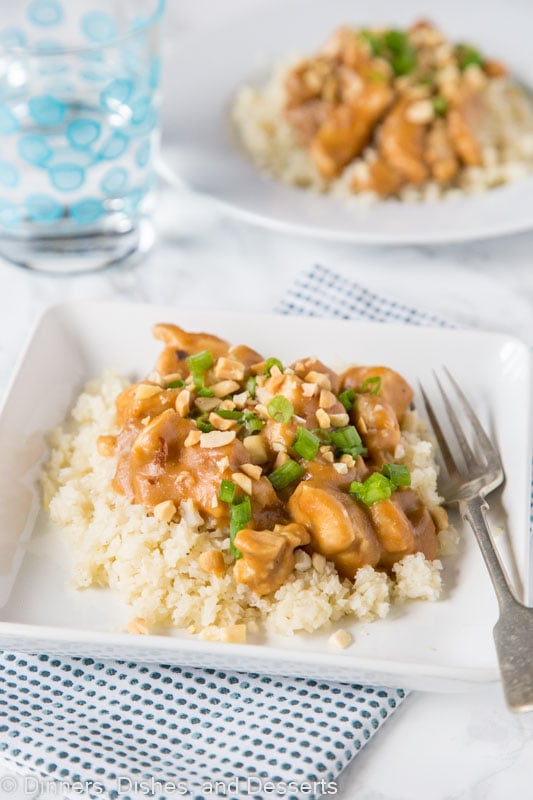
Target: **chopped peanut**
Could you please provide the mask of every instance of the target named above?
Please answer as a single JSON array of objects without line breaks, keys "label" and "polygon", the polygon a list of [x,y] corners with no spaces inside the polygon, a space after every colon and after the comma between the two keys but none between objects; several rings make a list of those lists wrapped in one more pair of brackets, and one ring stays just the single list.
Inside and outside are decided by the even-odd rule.
[{"label": "chopped peanut", "polygon": [[209,413],[220,405],[220,400],[215,397],[195,397],[195,406],[205,413]]},{"label": "chopped peanut", "polygon": [[248,464],[242,464],[240,468],[243,473],[244,473],[254,480],[258,480],[262,475],[262,471],[261,466],[250,463]]},{"label": "chopped peanut", "polygon": [[262,437],[256,435],[243,438],[243,444],[247,451],[251,461],[253,464],[260,465],[266,463],[269,457],[265,441]]},{"label": "chopped peanut", "polygon": [[320,392],[319,403],[319,407],[322,409],[327,409],[332,407],[337,402],[337,398],[331,391],[323,388]]},{"label": "chopped peanut", "polygon": [[312,383],[318,385],[321,389],[331,390],[331,381],[328,375],[324,373],[319,372],[315,371],[310,371],[304,378],[305,382]]},{"label": "chopped peanut", "polygon": [[346,463],[341,462],[337,462],[333,464],[333,466],[337,473],[341,475],[346,475],[348,472],[348,467]]},{"label": "chopped peanut", "polygon": [[222,398],[232,394],[237,391],[240,387],[239,383],[233,380],[223,380],[208,387],[213,391],[215,396],[219,398]]},{"label": "chopped peanut", "polygon": [[176,396],[175,408],[177,412],[181,417],[185,417],[189,414],[190,410],[190,401],[191,395],[188,389],[184,389]]},{"label": "chopped peanut", "polygon": [[236,624],[224,627],[212,626],[205,627],[198,635],[198,638],[209,641],[215,641],[229,643],[246,643],[246,624]]},{"label": "chopped peanut", "polygon": [[220,380],[231,380],[239,382],[243,380],[245,372],[245,367],[243,363],[234,359],[222,356],[218,360],[215,366],[214,371],[216,378]]},{"label": "chopped peanut", "polygon": [[205,433],[201,433],[200,438],[200,448],[216,448],[225,446],[231,443],[235,439],[236,435],[235,431],[227,431],[225,432],[216,430]]},{"label": "chopped peanut", "polygon": [[236,421],[232,419],[226,419],[217,414],[213,412],[209,415],[209,421],[213,426],[215,428],[220,431],[227,431],[234,427],[235,427]]},{"label": "chopped peanut", "polygon": [[105,457],[109,457],[115,454],[116,448],[116,437],[109,435],[100,435],[97,440],[97,449],[99,454]]},{"label": "chopped peanut", "polygon": [[217,577],[222,577],[225,573],[225,562],[222,553],[218,550],[209,550],[200,554],[198,561],[199,566],[206,572],[213,574]]},{"label": "chopped peanut", "polygon": [[251,495],[252,493],[252,479],[247,475],[241,472],[232,473],[232,478],[233,482],[243,490],[246,494]]},{"label": "chopped peanut", "polygon": [[200,441],[202,435],[200,430],[191,430],[188,434],[184,442],[184,447],[191,447],[197,445]]},{"label": "chopped peanut", "polygon": [[144,400],[149,398],[161,392],[161,387],[150,384],[141,383],[136,387],[135,392],[135,400]]},{"label": "chopped peanut", "polygon": [[350,420],[348,413],[342,413],[333,414],[329,415],[331,424],[331,426],[336,428],[341,427],[348,425]]},{"label": "chopped peanut", "polygon": [[129,633],[140,635],[145,635],[149,634],[149,628],[145,619],[141,617],[138,617],[131,619],[127,626],[127,629]]},{"label": "chopped peanut", "polygon": [[311,397],[315,395],[319,388],[317,384],[313,383],[307,383],[303,382],[302,385],[302,393],[304,397]]},{"label": "chopped peanut", "polygon": [[154,517],[164,522],[170,522],[173,518],[176,513],[176,507],[174,503],[170,500],[166,500],[161,502],[154,507],[153,511]]},{"label": "chopped peanut", "polygon": [[347,631],[343,629],[340,629],[330,636],[328,640],[328,644],[332,646],[340,649],[344,649],[348,647],[352,642],[352,638],[351,634]]},{"label": "chopped peanut", "polygon": [[319,408],[315,415],[320,428],[322,429],[326,429],[330,427],[330,418],[328,414],[323,409]]}]

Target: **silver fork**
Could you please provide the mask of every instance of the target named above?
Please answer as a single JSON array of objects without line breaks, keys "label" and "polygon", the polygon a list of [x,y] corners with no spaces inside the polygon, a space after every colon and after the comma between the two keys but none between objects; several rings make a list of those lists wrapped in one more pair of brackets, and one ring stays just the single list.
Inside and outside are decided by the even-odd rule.
[{"label": "silver fork", "polygon": [[[440,380],[436,378],[450,425],[455,435],[460,456],[454,455],[448,439],[444,434],[437,415],[422,386],[420,388],[427,412],[448,473],[448,480],[438,487],[448,504],[457,503],[462,517],[469,522],[477,539],[498,599],[500,615],[493,631],[506,701],[510,709],[517,712],[533,710],[533,608],[528,608],[517,600],[511,591],[505,572],[493,543],[487,521],[486,513],[489,506],[484,498],[504,481],[504,472],[497,449],[486,434],[463,392],[448,370],[443,368],[454,391],[454,402],[444,390]],[[471,446],[454,408],[455,403],[471,425]]]}]

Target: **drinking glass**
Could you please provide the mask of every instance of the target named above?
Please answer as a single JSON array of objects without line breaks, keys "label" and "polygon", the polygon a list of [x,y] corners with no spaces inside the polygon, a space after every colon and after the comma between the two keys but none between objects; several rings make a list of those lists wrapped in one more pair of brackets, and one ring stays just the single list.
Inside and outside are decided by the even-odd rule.
[{"label": "drinking glass", "polygon": [[160,27],[166,0],[0,0],[0,254],[13,262],[33,269],[60,272],[75,272],[103,267],[148,249],[154,240],[150,217],[154,195],[154,162],[159,142],[160,69]]}]

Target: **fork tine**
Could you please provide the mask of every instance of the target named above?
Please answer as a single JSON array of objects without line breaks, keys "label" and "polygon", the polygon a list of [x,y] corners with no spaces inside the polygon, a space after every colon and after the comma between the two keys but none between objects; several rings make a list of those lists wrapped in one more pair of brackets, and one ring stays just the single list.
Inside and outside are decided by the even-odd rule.
[{"label": "fork tine", "polygon": [[450,477],[454,477],[459,475],[458,468],[449,448],[446,438],[439,423],[436,414],[423,387],[419,382],[419,388],[423,399],[427,414],[437,441],[439,445],[442,456]]},{"label": "fork tine", "polygon": [[454,433],[464,458],[468,466],[478,463],[467,440],[458,418],[448,396],[444,390],[438,376],[434,372],[434,376],[439,389],[451,423],[453,427]]},{"label": "fork tine", "polygon": [[444,366],[443,369],[455,390],[458,397],[461,402],[464,411],[468,418],[481,445],[486,452],[487,458],[495,459],[499,465],[500,461],[498,452],[494,445],[490,440],[480,423],[478,418],[457,382],[451,374],[447,367]]}]

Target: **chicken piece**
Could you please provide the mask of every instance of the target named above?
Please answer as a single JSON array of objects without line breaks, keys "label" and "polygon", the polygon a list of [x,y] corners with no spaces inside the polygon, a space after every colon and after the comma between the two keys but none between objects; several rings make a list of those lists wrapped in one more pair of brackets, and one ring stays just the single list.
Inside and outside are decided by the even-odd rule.
[{"label": "chicken piece", "polygon": [[312,372],[324,374],[329,378],[330,382],[331,391],[336,394],[340,391],[341,380],[339,375],[316,358],[308,357],[295,362],[290,366],[300,378],[305,381],[306,376]]},{"label": "chicken piece", "polygon": [[378,396],[392,407],[397,418],[400,423],[413,398],[413,390],[401,375],[388,367],[380,366],[354,366],[346,370],[342,376],[342,385],[344,389],[352,388],[359,393],[364,382],[370,378],[377,377],[381,378],[381,383]]},{"label": "chicken piece", "polygon": [[312,99],[298,106],[286,108],[284,112],[285,118],[293,128],[297,134],[299,141],[302,146],[308,146],[317,133],[320,128],[326,121],[332,113],[334,107],[332,103],[319,99]]},{"label": "chicken piece", "polygon": [[266,528],[270,528],[275,525],[287,522],[288,516],[285,507],[278,497],[272,485],[267,477],[264,476],[252,482],[252,494],[251,498],[252,514],[255,524]]},{"label": "chicken piece", "polygon": [[438,543],[435,525],[428,510],[424,507],[415,492],[410,489],[401,489],[393,493],[391,498],[377,502],[369,506],[369,512],[376,534],[384,550],[378,565],[390,569],[395,562],[410,554],[421,551],[430,561],[438,556]]},{"label": "chicken piece", "polygon": [[426,132],[426,125],[410,121],[407,116],[407,112],[411,104],[405,97],[398,101],[384,120],[379,135],[379,151],[387,163],[408,181],[415,185],[421,185],[428,178],[428,170],[424,160]]},{"label": "chicken piece", "polygon": [[468,166],[478,166],[482,164],[482,157],[481,148],[474,131],[480,128],[483,111],[483,107],[480,95],[470,92],[463,92],[459,103],[448,111],[447,118],[447,130],[452,146],[462,162]]},{"label": "chicken piece", "polygon": [[456,176],[459,169],[459,164],[457,159],[449,137],[447,125],[444,119],[437,119],[428,132],[425,159],[430,169],[433,178],[439,183],[444,185],[447,184]]},{"label": "chicken piece", "polygon": [[299,424],[293,417],[288,423],[279,423],[272,419],[268,419],[260,434],[266,442],[273,458],[279,451],[289,451],[297,435]]},{"label": "chicken piece", "polygon": [[131,419],[143,419],[147,417],[151,419],[157,416],[167,409],[174,407],[177,396],[181,389],[163,389],[157,385],[145,381],[128,387],[118,395],[115,402],[117,423],[122,426]]},{"label": "chicken piece", "polygon": [[335,65],[333,60],[328,57],[319,56],[314,58],[302,60],[289,72],[285,80],[286,109],[298,107],[315,99],[321,99],[324,86],[327,81],[335,77]]},{"label": "chicken piece", "polygon": [[382,158],[378,158],[370,163],[364,165],[365,168],[357,171],[353,176],[352,187],[358,192],[372,192],[382,198],[384,198],[396,195],[405,183],[405,178]]},{"label": "chicken piece", "polygon": [[263,357],[253,349],[245,345],[238,345],[230,348],[228,354],[229,357],[243,363],[245,367],[245,379],[251,374],[251,367],[255,364],[262,361]]},{"label": "chicken piece", "polygon": [[355,459],[353,466],[347,467],[345,472],[343,467],[339,472],[339,463],[335,466],[333,463],[323,459],[319,456],[306,464],[306,471],[308,476],[317,484],[328,485],[336,487],[347,491],[352,481],[362,482],[369,476],[369,471],[364,461],[360,456]]},{"label": "chicken piece", "polygon": [[336,177],[349,162],[360,154],[371,138],[375,126],[390,105],[393,95],[391,88],[381,82],[367,83],[351,104],[341,105],[335,108],[327,121],[323,124],[310,144],[310,154],[321,176],[328,179]]},{"label": "chicken piece", "polygon": [[390,463],[394,461],[394,454],[397,446],[400,442],[401,437],[400,426],[393,407],[381,397],[365,394],[361,394],[356,396],[352,412],[352,418],[373,461],[379,466],[385,463]]},{"label": "chicken piece", "polygon": [[360,567],[367,565],[375,566],[380,558],[382,549],[365,510],[346,493],[331,486],[324,486],[312,480],[300,483],[290,498],[288,506],[292,519],[308,528],[311,534],[310,546],[329,560],[333,561],[340,575],[352,579]]},{"label": "chicken piece", "polygon": [[188,333],[176,325],[168,323],[159,323],[154,326],[152,331],[155,338],[163,341],[166,345],[156,364],[156,370],[161,375],[178,374],[184,377],[190,372],[185,360],[189,355],[197,353],[207,349],[212,352],[214,359],[227,354],[229,347],[227,342],[213,335],[205,333]]},{"label": "chicken piece", "polygon": [[217,498],[221,479],[231,480],[231,475],[239,470],[240,465],[249,461],[247,450],[237,438],[222,447],[203,448],[198,445],[186,447],[184,443],[191,431],[197,431],[195,423],[191,420],[180,417],[173,409],[167,409],[145,426],[135,420],[124,427],[118,438],[118,460],[113,485],[115,490],[125,495],[132,501],[152,508],[164,501],[172,500],[177,508],[183,500],[192,499],[198,509],[207,516],[217,519],[228,519],[228,505]]},{"label": "chicken piece", "polygon": [[276,525],[273,530],[258,530],[244,529],[238,532],[234,541],[235,547],[242,553],[242,557],[236,561],[233,571],[236,582],[248,585],[251,590],[259,596],[270,594],[276,591],[288,578],[292,572],[295,564],[294,549],[310,542],[310,535],[302,525],[291,523],[286,525]]}]

